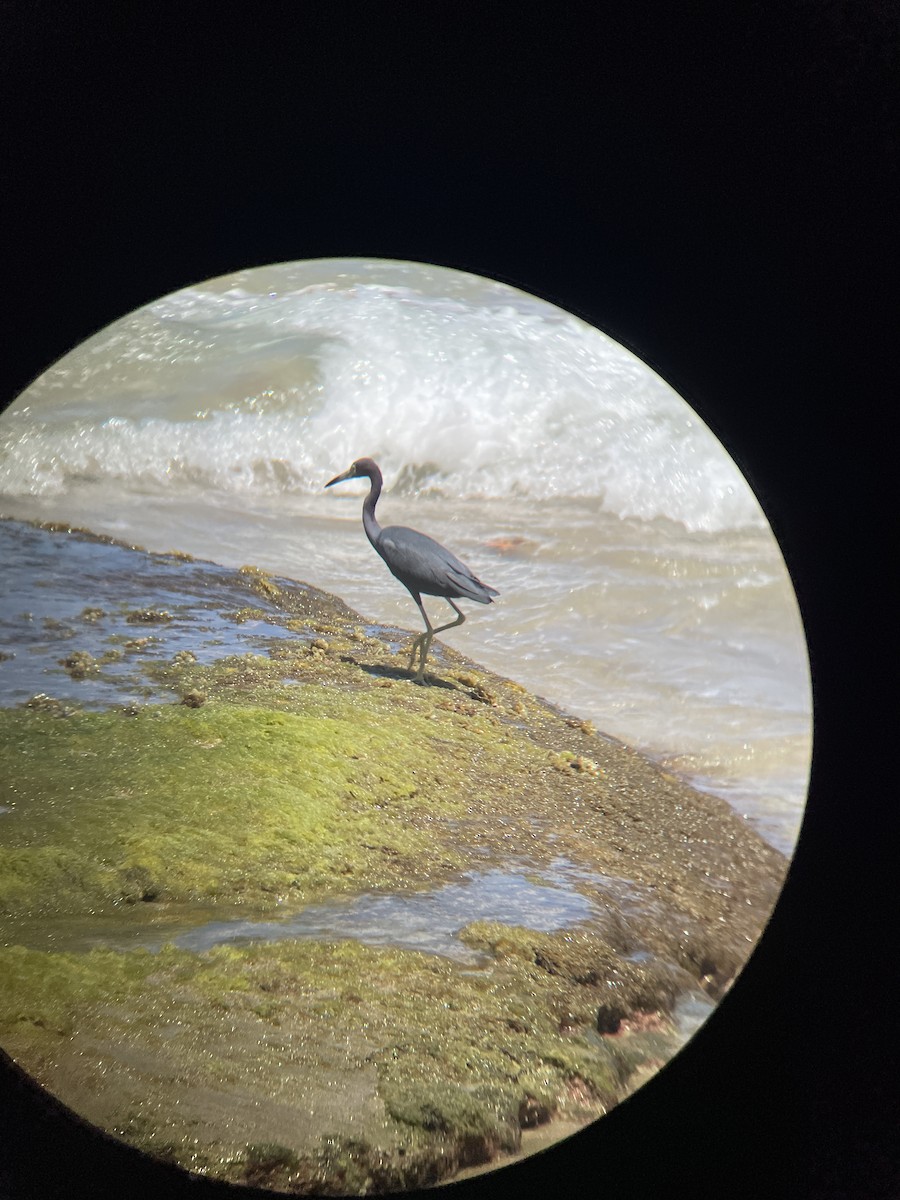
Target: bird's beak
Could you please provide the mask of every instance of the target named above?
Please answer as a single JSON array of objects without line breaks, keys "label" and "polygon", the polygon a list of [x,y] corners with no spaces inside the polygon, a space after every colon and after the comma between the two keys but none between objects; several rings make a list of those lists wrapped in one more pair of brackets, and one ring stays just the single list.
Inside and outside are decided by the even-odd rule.
[{"label": "bird's beak", "polygon": [[352,467],[343,473],[335,477],[325,484],[325,488],[331,487],[333,485],[351,478],[355,478]]}]

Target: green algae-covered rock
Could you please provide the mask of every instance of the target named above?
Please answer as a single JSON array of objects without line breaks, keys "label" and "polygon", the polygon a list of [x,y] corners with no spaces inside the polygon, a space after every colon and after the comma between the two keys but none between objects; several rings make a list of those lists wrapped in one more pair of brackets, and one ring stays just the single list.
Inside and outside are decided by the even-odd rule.
[{"label": "green algae-covered rock", "polygon": [[[387,639],[363,631],[361,619],[332,597],[249,569],[225,579],[216,575],[218,618],[235,630],[260,619],[282,628],[252,654],[224,654],[215,661],[169,639],[184,617],[135,599],[121,621],[153,624],[154,642],[111,631],[107,644],[71,651],[63,670],[72,689],[130,681],[117,709],[90,711],[42,694],[0,713],[0,1045],[42,1084],[98,1127],[197,1173],[296,1192],[365,1193],[428,1186],[467,1166],[514,1153],[537,1125],[570,1128],[603,1114],[666,1062],[680,1045],[671,1014],[684,992],[720,996],[753,947],[776,898],[786,864],[722,803],[690,788],[642,756],[443,647],[425,688],[412,685]],[[485,869],[524,871],[545,882],[563,861],[586,908],[580,923],[533,930],[527,910],[511,925],[490,919],[470,921],[458,933],[459,960],[397,947],[297,938],[221,945],[199,952],[163,944],[169,928],[295,912],[309,903],[378,894],[424,894]],[[78,628],[101,637],[109,614],[85,596]],[[205,564],[184,564],[201,606]]]},{"label": "green algae-covered rock", "polygon": [[[178,901],[214,899],[265,904],[288,894],[300,899],[348,878],[378,883],[380,855],[372,849],[389,835],[394,856],[414,848],[399,818],[418,788],[414,772],[439,771],[439,758],[421,736],[420,721],[385,717],[361,728],[353,704],[331,702],[328,714],[277,712],[256,707],[210,704],[192,711],[181,706],[147,707],[130,719],[114,713],[78,713],[61,722],[43,713],[0,710],[0,775],[4,780],[2,801],[10,807],[0,840],[0,913],[88,913],[141,899]],[[414,849],[427,844],[418,833]]]}]

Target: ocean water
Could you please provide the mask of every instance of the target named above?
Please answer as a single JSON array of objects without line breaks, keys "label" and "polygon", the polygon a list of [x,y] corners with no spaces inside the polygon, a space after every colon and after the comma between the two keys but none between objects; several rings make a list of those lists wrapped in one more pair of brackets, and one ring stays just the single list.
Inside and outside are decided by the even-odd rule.
[{"label": "ocean water", "polygon": [[[491,607],[469,605],[467,623],[444,636],[456,648],[633,745],[728,801],[785,854],[794,846],[805,800],[811,749],[811,693],[804,636],[794,595],[779,549],[750,488],[714,436],[665,382],[612,339],[559,309],[495,282],[440,268],[365,260],[323,260],[253,269],[186,289],[124,317],[51,366],[0,417],[0,515],[71,522],[158,550],[179,549],[232,567],[250,563],[336,593],[370,620],[419,631],[420,619],[411,599],[371,550],[360,527],[362,484],[323,490],[324,483],[363,454],[377,458],[386,476],[379,520],[418,527],[446,544],[501,594]],[[426,602],[435,624],[451,611],[435,598]]]}]

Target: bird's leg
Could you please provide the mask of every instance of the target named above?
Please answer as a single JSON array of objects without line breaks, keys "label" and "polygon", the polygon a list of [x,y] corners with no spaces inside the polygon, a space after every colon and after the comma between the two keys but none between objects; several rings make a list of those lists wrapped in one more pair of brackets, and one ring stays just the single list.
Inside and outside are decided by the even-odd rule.
[{"label": "bird's leg", "polygon": [[463,624],[466,618],[465,615],[451,599],[447,598],[448,602],[458,615],[456,620],[450,622],[437,628],[432,631],[433,636],[440,632],[444,631],[448,629]]},{"label": "bird's leg", "polygon": [[422,648],[421,657],[418,671],[415,677],[415,682],[424,682],[424,671],[426,659],[434,636],[438,633],[461,624],[465,621],[465,614],[454,604],[453,600],[446,598],[457,614],[457,619],[434,629],[428,620],[423,605],[419,601],[419,606],[425,620],[427,628],[425,633],[419,636],[414,644],[413,653],[410,660],[409,669],[411,669],[416,647],[421,644]]},{"label": "bird's leg", "polygon": [[429,620],[420,596],[414,595],[415,600],[423,618],[426,628],[425,632],[417,636],[412,645],[412,650],[407,670],[411,670],[417,653],[421,646],[422,651],[418,670],[415,677],[415,682],[424,682],[424,665],[434,632]]}]

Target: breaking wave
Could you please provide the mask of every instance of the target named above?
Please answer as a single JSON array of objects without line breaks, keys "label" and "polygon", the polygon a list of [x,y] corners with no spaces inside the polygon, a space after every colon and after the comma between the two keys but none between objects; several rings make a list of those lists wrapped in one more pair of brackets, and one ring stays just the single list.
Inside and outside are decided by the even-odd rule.
[{"label": "breaking wave", "polygon": [[58,495],[82,481],[109,481],[128,489],[202,489],[229,494],[319,493],[324,480],[363,454],[378,458],[390,485],[408,491],[428,489],[464,497],[594,497],[620,517],[669,518],[692,530],[711,531],[765,524],[754,494],[720,443],[675,392],[628,350],[573,316],[503,285],[413,264],[389,264],[391,282],[380,281],[377,265],[335,260],[332,278],[308,282],[301,263],[265,269],[263,288],[254,271],[173,294],[126,317],[86,342],[41,376],[0,419],[0,491],[9,495]]}]

